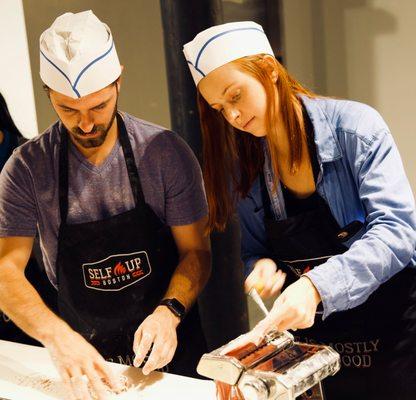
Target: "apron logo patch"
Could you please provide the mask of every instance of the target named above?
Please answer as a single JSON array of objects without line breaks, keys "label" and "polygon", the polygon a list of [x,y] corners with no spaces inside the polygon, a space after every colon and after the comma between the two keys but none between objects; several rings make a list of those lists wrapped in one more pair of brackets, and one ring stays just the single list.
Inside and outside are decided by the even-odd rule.
[{"label": "apron logo patch", "polygon": [[371,340],[356,342],[343,342],[323,343],[310,338],[302,337],[295,337],[295,340],[311,344],[320,344],[327,345],[331,347],[340,354],[342,367],[357,368],[368,368],[372,367],[374,361],[374,357],[382,350],[380,344],[380,339],[378,338]]},{"label": "apron logo patch", "polygon": [[144,251],[134,253],[112,255],[103,260],[92,263],[86,263],[82,265],[85,286],[91,289],[106,291],[118,291],[136,283],[146,277],[151,273],[151,268],[147,253]]}]

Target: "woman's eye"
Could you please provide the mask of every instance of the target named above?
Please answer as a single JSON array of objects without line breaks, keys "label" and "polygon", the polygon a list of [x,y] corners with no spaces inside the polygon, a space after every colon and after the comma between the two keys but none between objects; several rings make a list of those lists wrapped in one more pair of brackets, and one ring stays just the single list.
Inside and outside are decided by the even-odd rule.
[{"label": "woman's eye", "polygon": [[74,111],[71,109],[62,109],[62,111],[66,113],[70,113]]},{"label": "woman's eye", "polygon": [[241,92],[240,91],[238,92],[233,95],[231,100],[233,101],[231,102],[236,102],[240,100],[241,96]]},{"label": "woman's eye", "polygon": [[95,107],[94,110],[100,110],[104,109],[106,105],[102,105]]}]

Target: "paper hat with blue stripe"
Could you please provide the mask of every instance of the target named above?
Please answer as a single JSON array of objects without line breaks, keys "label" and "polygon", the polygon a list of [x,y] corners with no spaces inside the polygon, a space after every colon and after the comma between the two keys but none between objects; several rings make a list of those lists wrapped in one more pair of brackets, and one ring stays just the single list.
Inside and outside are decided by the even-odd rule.
[{"label": "paper hat with blue stripe", "polygon": [[115,81],[121,75],[121,68],[109,26],[103,23],[90,10],[74,14],[67,12],[56,19],[49,29],[43,32],[40,38],[40,75],[43,82],[52,89],[69,97],[78,98],[100,90]]},{"label": "paper hat with blue stripe", "polygon": [[251,21],[238,22],[228,23],[211,27],[201,32],[190,42],[184,45],[183,50],[196,86],[202,78],[215,69],[230,62],[242,57],[258,54],[267,54],[274,55],[273,51],[261,25]]}]

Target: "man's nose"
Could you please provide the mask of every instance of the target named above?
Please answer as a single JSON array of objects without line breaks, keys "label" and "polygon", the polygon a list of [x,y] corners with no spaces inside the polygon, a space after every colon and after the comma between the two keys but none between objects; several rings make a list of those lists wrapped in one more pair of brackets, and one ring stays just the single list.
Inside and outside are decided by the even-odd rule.
[{"label": "man's nose", "polygon": [[83,132],[87,133],[91,131],[94,125],[94,122],[89,113],[82,113],[80,117],[80,122],[79,120],[78,126]]}]

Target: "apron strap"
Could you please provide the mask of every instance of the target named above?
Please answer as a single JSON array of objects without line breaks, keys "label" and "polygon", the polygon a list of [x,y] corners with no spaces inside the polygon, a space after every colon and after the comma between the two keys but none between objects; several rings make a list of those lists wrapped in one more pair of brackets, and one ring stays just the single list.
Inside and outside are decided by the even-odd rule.
[{"label": "apron strap", "polygon": [[135,201],[136,207],[141,204],[145,204],[145,200],[141,184],[137,167],[135,160],[134,155],[125,124],[120,114],[117,112],[117,120],[119,132],[119,139],[123,152],[126,166],[130,183],[132,189],[133,195]]},{"label": "apron strap", "polygon": [[269,219],[274,219],[273,214],[271,208],[271,202],[268,191],[263,171],[261,171],[259,175],[259,180],[261,197],[263,205],[264,213],[265,217]]},{"label": "apron strap", "polygon": [[61,136],[61,142],[59,150],[59,205],[61,221],[61,225],[66,223],[68,210],[68,146],[68,133],[65,127],[62,124],[62,128],[60,132]]},{"label": "apron strap", "polygon": [[[145,204],[144,194],[143,193],[138,171],[135,160],[133,151],[123,119],[118,112],[116,116],[119,133],[118,139],[122,148],[126,166],[136,208],[137,206]],[[61,224],[66,224],[68,212],[68,177],[69,173],[68,162],[68,148],[69,134],[62,124],[61,135],[61,143],[59,151],[59,204],[61,220]]]}]

